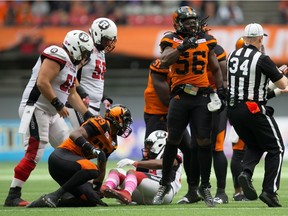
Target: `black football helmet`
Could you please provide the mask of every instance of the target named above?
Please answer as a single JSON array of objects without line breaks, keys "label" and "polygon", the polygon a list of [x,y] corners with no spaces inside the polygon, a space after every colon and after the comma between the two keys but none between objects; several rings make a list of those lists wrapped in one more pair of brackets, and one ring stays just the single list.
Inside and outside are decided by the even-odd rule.
[{"label": "black football helmet", "polygon": [[131,127],[130,127],[133,122],[130,110],[126,107],[120,104],[116,104],[112,106],[111,109],[106,110],[105,116],[105,120],[106,119],[117,128],[117,135],[123,137],[123,138],[127,138],[131,133],[132,131]]},{"label": "black football helmet", "polygon": [[[175,29],[177,33],[184,37],[189,37],[196,36],[201,29],[200,23],[199,22],[199,18],[197,12],[192,8],[188,6],[181,6],[183,7],[179,7],[173,14],[173,24]],[[188,20],[189,18],[189,22],[184,20]]]}]

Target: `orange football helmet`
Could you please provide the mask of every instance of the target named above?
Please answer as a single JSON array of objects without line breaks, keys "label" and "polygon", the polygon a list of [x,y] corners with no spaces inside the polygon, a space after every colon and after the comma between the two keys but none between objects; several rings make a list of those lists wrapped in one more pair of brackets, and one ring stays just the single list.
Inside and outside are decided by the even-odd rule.
[{"label": "orange football helmet", "polygon": [[106,110],[105,117],[109,122],[117,128],[117,135],[122,137],[124,138],[128,137],[131,133],[132,131],[131,127],[130,127],[133,122],[130,110],[126,107],[120,104],[116,104],[111,107],[111,109]]},{"label": "orange football helmet", "polygon": [[[180,34],[185,37],[188,36],[188,37],[195,36],[195,34],[199,32],[200,28],[199,19],[198,20],[198,15],[194,9],[188,6],[184,6],[180,7],[174,12],[172,17],[173,19],[173,25],[177,33]],[[191,19],[188,24],[184,25],[183,21],[189,19]]]},{"label": "orange football helmet", "polygon": [[242,48],[243,47],[245,43],[243,37],[240,37],[237,41],[235,45],[235,48],[238,49]]}]

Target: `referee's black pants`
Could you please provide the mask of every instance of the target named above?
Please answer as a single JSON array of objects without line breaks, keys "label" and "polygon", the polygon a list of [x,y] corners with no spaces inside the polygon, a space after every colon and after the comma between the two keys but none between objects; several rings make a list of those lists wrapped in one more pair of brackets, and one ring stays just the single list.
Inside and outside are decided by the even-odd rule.
[{"label": "referee's black pants", "polygon": [[257,103],[259,110],[253,114],[249,109],[246,102],[242,102],[233,107],[228,107],[228,117],[235,130],[241,139],[246,143],[247,147],[243,161],[243,170],[253,175],[254,170],[261,158],[264,152],[267,152],[265,159],[265,172],[262,186],[262,190],[270,193],[274,193],[279,189],[280,183],[280,178],[282,163],[283,162],[284,148],[283,140],[280,133],[278,126],[273,116],[274,111],[273,108],[268,106]]}]

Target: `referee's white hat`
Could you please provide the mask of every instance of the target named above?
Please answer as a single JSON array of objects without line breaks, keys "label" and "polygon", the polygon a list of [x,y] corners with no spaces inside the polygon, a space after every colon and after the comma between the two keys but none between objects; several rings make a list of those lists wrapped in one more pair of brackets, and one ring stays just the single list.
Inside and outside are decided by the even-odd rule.
[{"label": "referee's white hat", "polygon": [[245,37],[254,37],[263,36],[267,36],[269,35],[265,34],[261,25],[257,23],[253,23],[249,24],[245,27],[244,34]]}]

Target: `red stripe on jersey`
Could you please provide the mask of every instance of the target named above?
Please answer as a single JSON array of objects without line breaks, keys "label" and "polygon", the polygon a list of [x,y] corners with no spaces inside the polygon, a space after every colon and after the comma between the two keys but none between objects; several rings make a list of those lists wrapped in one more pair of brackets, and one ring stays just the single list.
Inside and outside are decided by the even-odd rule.
[{"label": "red stripe on jersey", "polygon": [[47,58],[57,62],[61,65],[65,65],[66,63],[66,61],[62,59],[58,58],[54,56],[52,56],[46,53],[42,53],[42,57],[43,56]]}]

